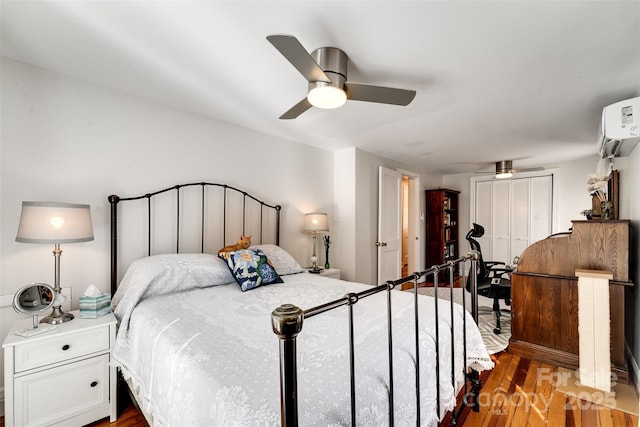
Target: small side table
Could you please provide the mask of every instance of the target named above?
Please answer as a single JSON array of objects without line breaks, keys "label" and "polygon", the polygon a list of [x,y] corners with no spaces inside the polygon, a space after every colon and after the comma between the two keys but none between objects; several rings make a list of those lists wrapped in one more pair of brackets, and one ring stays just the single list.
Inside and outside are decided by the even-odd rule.
[{"label": "small side table", "polygon": [[336,279],[340,279],[341,277],[341,271],[338,269],[332,268],[328,268],[330,269],[325,269],[323,270],[319,273],[321,276],[334,278]]},{"label": "small side table", "polygon": [[110,365],[116,330],[116,319],[112,313],[96,319],[79,318],[79,311],[73,311],[74,320],[58,325],[55,330],[26,338],[13,334],[28,328],[32,325],[32,318],[20,319],[14,323],[4,341],[5,423],[7,427],[30,425],[50,425],[58,423],[68,425],[84,425],[109,416],[111,422],[116,421],[116,368]]}]

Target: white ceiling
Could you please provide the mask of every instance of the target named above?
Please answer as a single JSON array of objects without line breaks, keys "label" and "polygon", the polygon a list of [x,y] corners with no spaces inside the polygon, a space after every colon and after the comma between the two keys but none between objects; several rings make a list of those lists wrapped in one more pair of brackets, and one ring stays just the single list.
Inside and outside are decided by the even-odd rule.
[{"label": "white ceiling", "polygon": [[[640,94],[640,1],[282,1],[0,1],[1,53],[8,57],[176,107],[296,141],[333,150],[352,146],[439,173],[453,173],[492,168],[495,161],[513,159],[515,167],[546,166],[593,153],[601,109],[606,105]],[[417,90],[416,99],[406,107],[351,101],[338,110],[311,109],[295,120],[281,120],[277,118],[306,95],[307,82],[264,37],[271,34],[292,34],[310,51],[323,46],[340,47],[350,58],[348,81]]]}]

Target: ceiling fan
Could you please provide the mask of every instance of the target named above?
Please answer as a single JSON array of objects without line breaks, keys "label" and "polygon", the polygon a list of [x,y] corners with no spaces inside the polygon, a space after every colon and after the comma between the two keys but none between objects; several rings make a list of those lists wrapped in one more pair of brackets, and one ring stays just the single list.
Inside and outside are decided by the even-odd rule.
[{"label": "ceiling fan", "polygon": [[337,108],[341,106],[348,100],[363,101],[406,106],[414,99],[416,92],[412,90],[376,86],[347,82],[347,71],[348,57],[342,50],[332,47],[322,47],[315,50],[310,54],[293,35],[271,35],[266,38],[309,82],[307,96],[282,115],[279,119],[293,119],[314,106],[320,108]]},{"label": "ceiling fan", "polygon": [[[541,171],[545,169],[541,167],[535,167],[515,169],[513,168],[511,160],[505,160],[503,161],[499,161],[495,163],[495,177],[499,179],[511,177],[514,173],[524,172]],[[481,171],[477,171],[474,173],[483,174],[493,174],[494,172]]]}]

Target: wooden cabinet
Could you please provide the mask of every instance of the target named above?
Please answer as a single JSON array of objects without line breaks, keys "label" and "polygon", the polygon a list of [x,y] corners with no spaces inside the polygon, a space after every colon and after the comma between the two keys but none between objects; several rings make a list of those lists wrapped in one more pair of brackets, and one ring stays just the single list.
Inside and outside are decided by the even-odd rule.
[{"label": "wooden cabinet", "polygon": [[625,289],[634,287],[629,280],[629,221],[615,221],[573,221],[573,232],[562,235],[557,235],[534,243],[523,252],[516,270],[512,275],[512,334],[508,351],[543,362],[574,369],[579,368],[578,303],[578,281],[574,274],[577,269],[603,270],[613,273],[613,278],[610,282],[610,321],[611,341],[610,345],[612,369],[620,383],[629,383],[628,367],[625,360],[625,334],[624,329]]},{"label": "wooden cabinet", "polygon": [[75,319],[57,326],[53,331],[26,338],[13,334],[28,328],[33,319],[23,319],[15,322],[3,344],[5,369],[5,425],[10,426],[37,426],[54,425],[81,426],[108,416],[112,422],[116,420],[116,368],[110,365],[112,348],[115,340],[116,320],[112,313],[97,319],[83,319],[75,312]]},{"label": "wooden cabinet", "polygon": [[426,266],[427,268],[435,265],[439,265],[449,260],[457,259],[459,255],[460,238],[458,230],[458,199],[459,191],[444,189],[438,189],[434,190],[426,190]]}]

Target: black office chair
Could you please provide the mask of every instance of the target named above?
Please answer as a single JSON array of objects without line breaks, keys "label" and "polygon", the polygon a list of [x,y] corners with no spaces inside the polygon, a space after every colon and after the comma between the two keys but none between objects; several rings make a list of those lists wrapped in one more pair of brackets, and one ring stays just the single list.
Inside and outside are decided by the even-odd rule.
[{"label": "black office chair", "polygon": [[[472,250],[476,251],[480,254],[477,271],[477,286],[478,294],[494,300],[492,309],[496,321],[496,325],[494,329],[494,334],[500,334],[501,330],[500,318],[501,314],[500,309],[500,300],[504,300],[507,305],[511,306],[511,284],[510,275],[513,269],[502,262],[490,261],[484,261],[482,255],[480,244],[475,239],[484,236],[484,229],[480,224],[473,223],[473,228],[466,234],[466,240],[468,240]],[[468,277],[466,288],[470,292],[470,280]]]}]

